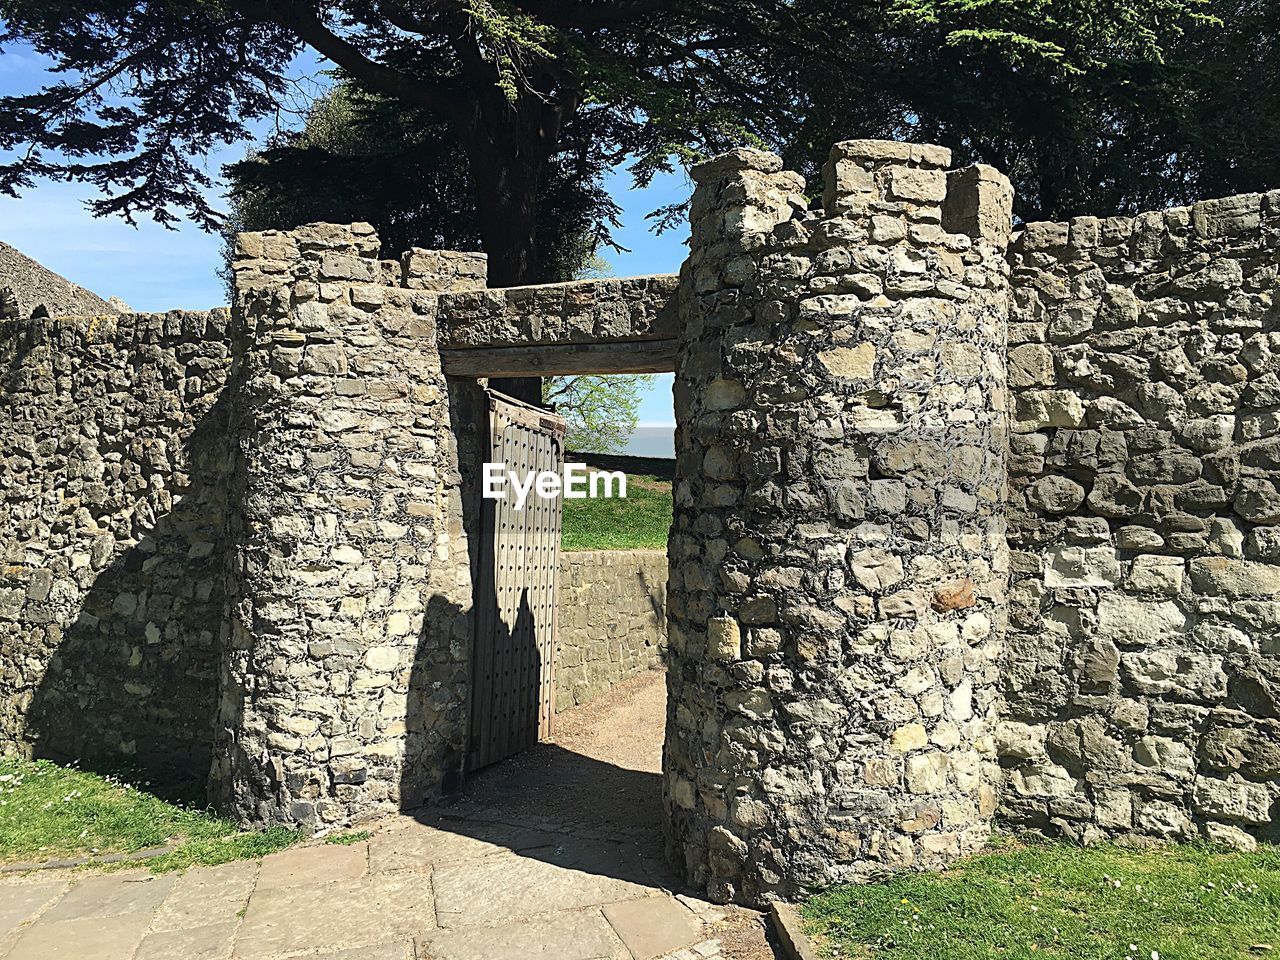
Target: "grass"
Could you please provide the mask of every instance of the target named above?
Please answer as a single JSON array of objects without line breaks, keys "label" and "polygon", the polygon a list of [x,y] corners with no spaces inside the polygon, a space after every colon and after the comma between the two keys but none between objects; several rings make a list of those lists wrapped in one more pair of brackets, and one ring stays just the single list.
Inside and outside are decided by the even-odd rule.
[{"label": "grass", "polygon": [[369,839],[372,834],[367,830],[359,831],[329,834],[323,842],[330,845],[353,845]]},{"label": "grass", "polygon": [[627,498],[563,499],[562,548],[567,551],[609,549],[665,549],[672,518],[672,498],[670,482],[651,477],[628,475]]},{"label": "grass", "polygon": [[1178,845],[1140,851],[1106,846],[1083,848],[1063,843],[1017,844],[1004,840],[995,852],[970,859],[944,874],[903,874],[881,884],[835,888],[809,901],[801,912],[824,957],[878,960],[958,960],[1070,958],[1074,960],[1238,960],[1250,957],[1280,957],[1280,847],[1262,847],[1254,854]]},{"label": "grass", "polygon": [[160,846],[177,846],[173,851],[147,860],[145,865],[157,872],[259,857],[289,846],[303,838],[300,833],[280,828],[248,832],[206,811],[174,805],[114,777],[106,777],[42,760],[30,761],[0,756],[0,862],[51,860],[119,853],[132,853]]}]

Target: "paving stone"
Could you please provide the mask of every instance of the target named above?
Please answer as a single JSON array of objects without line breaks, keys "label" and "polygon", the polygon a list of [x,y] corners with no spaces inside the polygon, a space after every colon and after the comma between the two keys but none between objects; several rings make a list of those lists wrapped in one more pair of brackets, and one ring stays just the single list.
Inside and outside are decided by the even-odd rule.
[{"label": "paving stone", "polygon": [[172,891],[160,907],[152,926],[152,930],[168,930],[216,923],[233,916],[244,907],[253,888],[259,865],[257,861],[240,861],[213,867],[193,867],[178,878]]},{"label": "paving stone", "polygon": [[134,913],[116,916],[91,916],[54,922],[42,918],[25,931],[5,960],[128,960],[132,958],[148,927],[151,915],[144,913]]},{"label": "paving stone", "polygon": [[253,960],[279,953],[342,949],[374,945],[422,935],[436,928],[430,873],[408,870],[317,884],[295,884],[264,890],[260,886],[251,897],[237,941],[234,957]]},{"label": "paving stone", "polygon": [[[372,945],[308,955],[309,960],[416,960],[413,940],[398,940]],[[419,960],[429,960],[425,956]]]},{"label": "paving stone", "polygon": [[59,895],[68,886],[64,880],[31,883],[17,882],[0,885],[0,938],[14,930],[24,921],[35,914],[39,909]]},{"label": "paving stone", "polygon": [[327,844],[295,848],[269,855],[263,859],[256,886],[258,892],[288,886],[363,877],[367,871],[368,857],[367,842],[349,845]]},{"label": "paving stone", "polygon": [[381,830],[371,837],[369,843],[369,869],[374,872],[472,860],[553,845],[559,841],[558,837],[543,832],[503,824],[454,822],[449,828],[415,822],[407,826]]},{"label": "paving stone", "polygon": [[59,902],[43,915],[42,921],[55,922],[88,918],[112,917],[128,914],[153,914],[171,891],[177,879],[175,875],[156,875],[134,871],[127,873],[119,873],[88,877],[76,883]]},{"label": "paving stone", "polygon": [[231,919],[224,922],[177,929],[150,932],[143,940],[134,960],[225,960],[231,955],[235,934],[240,921],[233,913],[227,913]]},{"label": "paving stone", "polygon": [[665,895],[604,905],[603,914],[637,960],[647,960],[694,943],[702,936],[703,926],[690,911],[669,897]]},{"label": "paving stone", "polygon": [[[433,875],[440,927],[451,928],[465,925],[498,923],[515,918],[644,897],[652,892],[650,888],[589,869],[593,864],[571,855],[548,854],[546,859],[530,856],[510,855],[439,867]],[[563,862],[553,862],[558,855]]]},{"label": "paving stone", "polygon": [[595,960],[599,958],[631,960],[631,956],[597,907],[530,918],[489,927],[466,927],[440,932],[419,942],[420,953],[435,960],[523,960],[530,957],[545,957],[554,960]]}]

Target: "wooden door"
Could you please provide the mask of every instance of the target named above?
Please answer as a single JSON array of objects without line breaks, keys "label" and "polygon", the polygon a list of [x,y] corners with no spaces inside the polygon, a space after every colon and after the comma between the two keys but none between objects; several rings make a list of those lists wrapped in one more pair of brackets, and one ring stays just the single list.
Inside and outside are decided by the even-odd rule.
[{"label": "wooden door", "polygon": [[[515,492],[508,483],[506,499],[481,498],[482,534],[475,590],[475,634],[473,648],[473,691],[468,769],[482,768],[551,736],[554,719],[558,576],[562,498],[541,498],[532,489],[522,509],[517,510]],[[527,471],[562,471],[565,421],[556,415],[489,390],[488,461],[524,477]]]}]

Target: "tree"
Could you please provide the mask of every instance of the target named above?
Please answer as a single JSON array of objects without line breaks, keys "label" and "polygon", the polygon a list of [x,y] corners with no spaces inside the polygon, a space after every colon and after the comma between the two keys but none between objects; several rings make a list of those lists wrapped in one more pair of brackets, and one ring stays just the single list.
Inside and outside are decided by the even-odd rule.
[{"label": "tree", "polygon": [[[104,194],[93,210],[132,217],[145,212],[169,224],[181,209],[208,227],[219,222],[206,194],[212,182],[195,160],[216,145],[244,138],[246,121],[272,113],[286,95],[288,62],[306,45],[333,62],[364,88],[433,118],[465,157],[479,234],[495,286],[537,281],[545,276],[538,262],[537,207],[552,158],[565,149],[588,150],[613,161],[630,155],[639,182],[671,163],[745,141],[778,144],[803,121],[815,98],[797,80],[821,75],[821,63],[840,63],[840,75],[875,77],[878,64],[918,37],[998,62],[1059,75],[1087,75],[1101,65],[1159,63],[1163,49],[1201,21],[1202,0],[798,0],[213,0],[0,0],[6,30],[0,43],[24,40],[52,58],[68,77],[31,94],[0,98],[0,150],[15,152],[0,168],[0,188],[12,194],[42,175],[90,181]],[[895,91],[901,126],[928,112],[910,86]],[[963,86],[973,75],[964,59],[944,82]]]},{"label": "tree", "polygon": [[[1098,35],[1066,62],[1058,56],[1015,55],[1019,40],[971,43],[968,32],[941,21],[900,32],[891,43],[882,38],[855,40],[875,48],[844,63],[815,60],[803,64],[794,85],[801,91],[784,153],[789,166],[815,178],[831,142],[853,136],[881,136],[940,143],[953,148],[957,164],[981,160],[1007,172],[1015,186],[1015,214],[1025,221],[1125,214],[1280,185],[1280,5],[1273,0],[1209,0],[1181,30],[1165,35],[1159,57],[1124,55],[1122,40],[1099,25]],[[1038,5],[1050,17],[1058,3]]]},{"label": "tree", "polygon": [[568,431],[565,440],[566,449],[580,452],[607,453],[620,453],[635,431],[641,394],[655,379],[652,375],[617,375],[613,376],[574,376],[549,378],[543,382],[543,400],[546,405],[555,407],[567,420]]},{"label": "tree", "polygon": [[[291,229],[308,222],[372,222],[390,255],[413,246],[456,250],[481,249],[475,198],[468,183],[468,162],[447,128],[429,114],[366,90],[338,72],[331,87],[309,105],[302,130],[280,132],[244,161],[226,168],[232,212],[222,229],[229,239],[242,230]],[[553,156],[539,188],[536,231],[543,278],[550,281],[572,279],[608,240],[620,209],[601,185],[609,164],[598,152],[562,150]]]}]

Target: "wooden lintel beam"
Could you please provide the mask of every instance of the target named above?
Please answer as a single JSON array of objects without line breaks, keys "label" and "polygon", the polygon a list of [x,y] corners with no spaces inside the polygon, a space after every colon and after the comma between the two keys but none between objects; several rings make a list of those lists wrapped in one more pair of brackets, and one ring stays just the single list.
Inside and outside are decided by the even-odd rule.
[{"label": "wooden lintel beam", "polygon": [[659,373],[674,371],[676,366],[676,340],[656,340],[612,343],[536,345],[515,347],[454,349],[441,350],[443,370],[446,375],[469,377],[516,377]]}]

